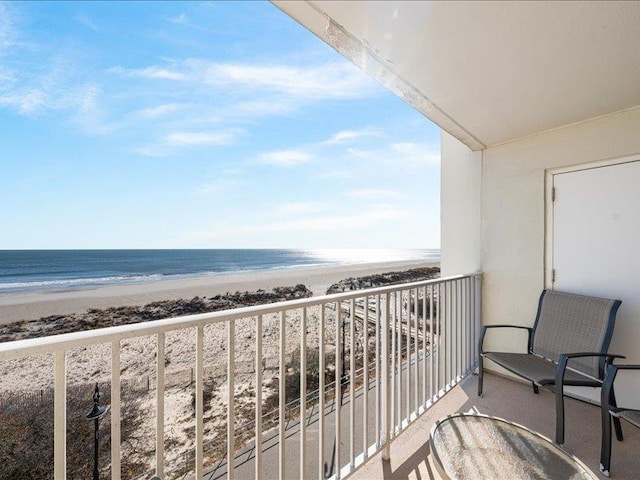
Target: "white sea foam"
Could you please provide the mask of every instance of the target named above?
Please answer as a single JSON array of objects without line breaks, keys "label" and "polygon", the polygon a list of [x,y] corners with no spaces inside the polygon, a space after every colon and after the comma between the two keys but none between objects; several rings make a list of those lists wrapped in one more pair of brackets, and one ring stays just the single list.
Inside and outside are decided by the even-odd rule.
[{"label": "white sea foam", "polygon": [[151,275],[127,276],[113,276],[93,278],[63,279],[27,282],[14,282],[0,283],[0,292],[5,292],[19,290],[29,290],[77,288],[86,286],[119,283],[131,283],[158,280],[166,277],[161,274],[149,274]]}]

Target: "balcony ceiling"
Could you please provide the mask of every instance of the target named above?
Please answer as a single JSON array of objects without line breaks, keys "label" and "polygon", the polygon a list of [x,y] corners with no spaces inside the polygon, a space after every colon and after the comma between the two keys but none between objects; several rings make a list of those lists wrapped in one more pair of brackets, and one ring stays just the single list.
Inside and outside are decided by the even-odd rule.
[{"label": "balcony ceiling", "polygon": [[474,150],[493,146],[556,128],[640,105],[640,2],[479,2],[275,1],[278,7],[394,92],[419,111]]}]

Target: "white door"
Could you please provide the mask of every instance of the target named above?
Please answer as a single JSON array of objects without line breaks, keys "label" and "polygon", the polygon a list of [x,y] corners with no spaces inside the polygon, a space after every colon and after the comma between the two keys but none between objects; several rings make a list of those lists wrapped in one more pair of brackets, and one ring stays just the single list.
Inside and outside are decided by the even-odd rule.
[{"label": "white door", "polygon": [[[552,176],[555,190],[552,212],[552,266],[554,273],[553,289],[601,297],[620,299],[623,303],[618,312],[614,333],[609,352],[626,355],[626,359],[617,362],[640,363],[640,160],[626,163],[556,174]],[[619,374],[616,384],[616,394],[620,404],[631,405],[640,408],[640,371],[634,377],[629,374]],[[599,389],[585,389],[574,390],[580,395],[585,395],[599,402]]]}]

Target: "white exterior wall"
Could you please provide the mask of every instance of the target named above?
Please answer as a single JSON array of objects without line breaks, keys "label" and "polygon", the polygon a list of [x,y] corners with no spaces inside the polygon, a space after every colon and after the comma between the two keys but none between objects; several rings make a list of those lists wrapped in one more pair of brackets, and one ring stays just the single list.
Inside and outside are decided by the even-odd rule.
[{"label": "white exterior wall", "polygon": [[471,273],[481,270],[481,156],[482,152],[474,152],[452,136],[442,130],[441,141],[441,263],[442,276],[447,276],[464,273]]},{"label": "white exterior wall", "polygon": [[[538,297],[544,286],[545,270],[545,169],[575,165],[640,153],[640,107],[605,117],[588,121],[485,150],[483,154],[482,185],[482,221],[483,323],[511,323],[530,326],[535,318]],[[508,351],[521,350],[524,339],[521,333],[504,331],[500,336],[487,337],[487,348]],[[443,157],[443,174],[454,173],[444,168],[446,163]],[[444,200],[449,197],[443,193],[443,217],[445,213]],[[443,180],[443,190],[452,184]],[[443,219],[443,232],[449,220]],[[443,258],[445,253],[443,236]]]}]

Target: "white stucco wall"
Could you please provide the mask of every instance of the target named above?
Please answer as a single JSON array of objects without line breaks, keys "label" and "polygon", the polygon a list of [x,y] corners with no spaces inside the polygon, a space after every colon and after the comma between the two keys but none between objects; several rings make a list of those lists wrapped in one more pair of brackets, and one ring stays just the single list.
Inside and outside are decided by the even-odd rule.
[{"label": "white stucco wall", "polygon": [[[640,153],[640,108],[623,112],[556,130],[485,150],[482,159],[482,225],[483,317],[483,323],[512,323],[530,326],[534,319],[539,295],[544,286],[545,218],[545,169],[575,165]],[[518,343],[514,334],[487,339],[489,348],[514,350]],[[445,168],[445,159],[443,158],[443,176],[454,172]],[[443,195],[443,217],[445,213],[444,200],[450,193]],[[449,178],[442,186],[451,186],[452,182]],[[443,218],[443,232],[448,221]]]},{"label": "white stucco wall", "polygon": [[441,140],[441,268],[443,276],[475,272],[481,270],[481,178],[482,152],[474,152],[446,132],[442,131]]}]

